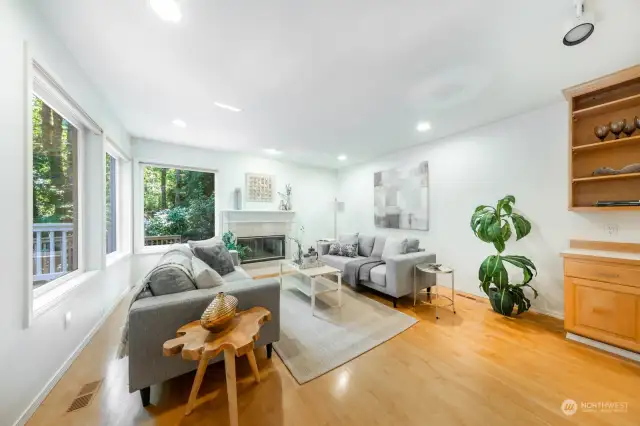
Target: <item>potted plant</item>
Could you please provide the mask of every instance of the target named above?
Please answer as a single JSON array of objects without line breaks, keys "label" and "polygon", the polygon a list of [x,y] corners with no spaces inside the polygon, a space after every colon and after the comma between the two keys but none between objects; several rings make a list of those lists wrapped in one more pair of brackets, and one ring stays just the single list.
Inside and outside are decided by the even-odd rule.
[{"label": "potted plant", "polygon": [[[509,195],[498,201],[496,207],[482,205],[477,207],[471,218],[471,227],[477,237],[484,242],[492,243],[498,254],[488,256],[481,265],[479,271],[480,287],[487,295],[494,310],[502,315],[511,316],[514,306],[517,305],[517,315],[530,309],[531,303],[524,293],[524,287],[532,289],[535,299],[538,295],[537,291],[529,284],[537,270],[533,262],[524,256],[512,255],[503,255],[507,242],[512,235],[512,226],[516,234],[516,240],[520,240],[531,232],[531,223],[521,215],[513,212],[513,206],[516,200],[514,196]],[[523,276],[522,282],[514,283],[509,283],[509,275],[505,266],[505,262],[510,264],[522,270]]]},{"label": "potted plant", "polygon": [[222,240],[224,244],[228,250],[234,250],[238,252],[239,259],[242,260],[246,259],[251,250],[248,246],[240,245],[237,244],[237,239],[232,231],[226,231],[222,236]]}]

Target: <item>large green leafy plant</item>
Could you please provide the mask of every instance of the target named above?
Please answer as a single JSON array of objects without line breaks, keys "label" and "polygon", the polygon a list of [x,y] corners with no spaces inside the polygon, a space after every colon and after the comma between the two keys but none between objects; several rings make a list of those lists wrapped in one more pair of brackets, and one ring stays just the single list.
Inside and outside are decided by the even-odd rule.
[{"label": "large green leafy plant", "polygon": [[240,259],[243,260],[247,258],[248,254],[252,250],[247,246],[237,244],[237,239],[232,231],[226,231],[222,236],[223,242],[228,250],[233,250],[237,251]]},{"label": "large green leafy plant", "polygon": [[[477,207],[471,218],[471,227],[477,237],[484,242],[492,243],[498,254],[488,256],[481,265],[479,271],[480,287],[489,297],[492,306],[495,311],[507,316],[511,315],[515,304],[517,308],[517,315],[530,309],[531,303],[524,293],[524,288],[528,287],[533,291],[534,297],[538,296],[537,291],[529,284],[537,270],[533,262],[524,256],[512,255],[503,255],[507,242],[513,234],[512,227],[515,231],[516,240],[520,240],[531,232],[531,223],[521,215],[513,212],[513,206],[516,200],[514,196],[508,195],[497,202],[496,207],[482,205]],[[505,263],[508,263],[522,270],[523,278],[522,282],[511,283]]]}]

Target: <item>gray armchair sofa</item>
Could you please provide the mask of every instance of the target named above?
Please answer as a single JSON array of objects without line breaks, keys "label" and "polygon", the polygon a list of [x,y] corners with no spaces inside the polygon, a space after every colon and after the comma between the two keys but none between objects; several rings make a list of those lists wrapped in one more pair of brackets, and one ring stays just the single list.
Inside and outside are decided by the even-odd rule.
[{"label": "gray armchair sofa", "polygon": [[[385,260],[385,264],[377,266],[370,270],[370,281],[360,281],[360,284],[390,296],[393,298],[393,306],[396,307],[398,298],[408,295],[413,293],[415,265],[423,263],[436,263],[436,255],[418,248],[415,252],[394,255]],[[344,271],[346,263],[358,259],[370,256],[373,245],[384,244],[386,236],[374,236],[358,235],[358,254],[356,258],[333,255],[328,254],[330,243],[319,243],[319,255],[322,261],[331,266]],[[436,276],[432,274],[418,274],[416,282],[416,287],[418,291],[425,288],[430,288],[436,284]]]},{"label": "gray armchair sofa", "polygon": [[[143,406],[149,405],[150,399],[150,386],[197,369],[197,362],[187,361],[178,356],[172,357],[164,357],[162,348],[165,341],[176,337],[176,332],[181,326],[199,319],[206,308],[219,291],[236,296],[239,301],[238,311],[257,306],[266,307],[271,313],[271,319],[262,326],[256,347],[267,346],[267,356],[271,357],[272,343],[280,339],[280,288],[278,280],[273,278],[254,280],[238,265],[237,255],[232,253],[236,267],[235,271],[222,277],[226,282],[222,286],[206,289],[200,289],[140,299],[132,304],[129,314],[129,389],[130,393],[140,390]],[[217,362],[223,359],[222,354],[210,362]]]}]

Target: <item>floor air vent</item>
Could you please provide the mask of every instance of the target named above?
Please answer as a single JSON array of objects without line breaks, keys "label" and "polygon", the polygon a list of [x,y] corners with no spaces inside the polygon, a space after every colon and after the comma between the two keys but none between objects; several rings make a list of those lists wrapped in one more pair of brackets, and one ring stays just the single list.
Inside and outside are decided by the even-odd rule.
[{"label": "floor air vent", "polygon": [[67,410],[67,412],[72,412],[88,406],[91,402],[94,396],[97,392],[103,380],[99,380],[84,385],[81,389],[77,397],[73,401]]}]

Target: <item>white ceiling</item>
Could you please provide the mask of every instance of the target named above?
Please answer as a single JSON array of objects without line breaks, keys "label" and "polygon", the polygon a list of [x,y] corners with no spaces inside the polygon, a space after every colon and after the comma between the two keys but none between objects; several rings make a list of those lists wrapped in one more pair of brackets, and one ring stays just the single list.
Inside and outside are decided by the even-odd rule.
[{"label": "white ceiling", "polygon": [[[317,0],[182,0],[183,20],[176,24],[160,20],[145,0],[37,0],[41,9],[81,65],[105,95],[132,135],[208,148],[250,152],[266,157],[263,148],[275,148],[284,151],[280,158],[310,164],[332,167],[368,160],[382,154],[432,140],[560,100],[561,89],[640,62],[640,10],[637,0],[587,0],[587,6],[596,13],[597,27],[591,38],[578,47],[566,48],[561,42],[565,21],[573,15],[572,0]],[[414,129],[419,120],[430,120],[433,130],[420,134]],[[243,108],[241,113],[228,112],[213,105],[215,101]],[[184,130],[171,125],[177,117],[188,123]],[[342,164],[335,159],[338,154],[346,154],[350,160]]]}]

